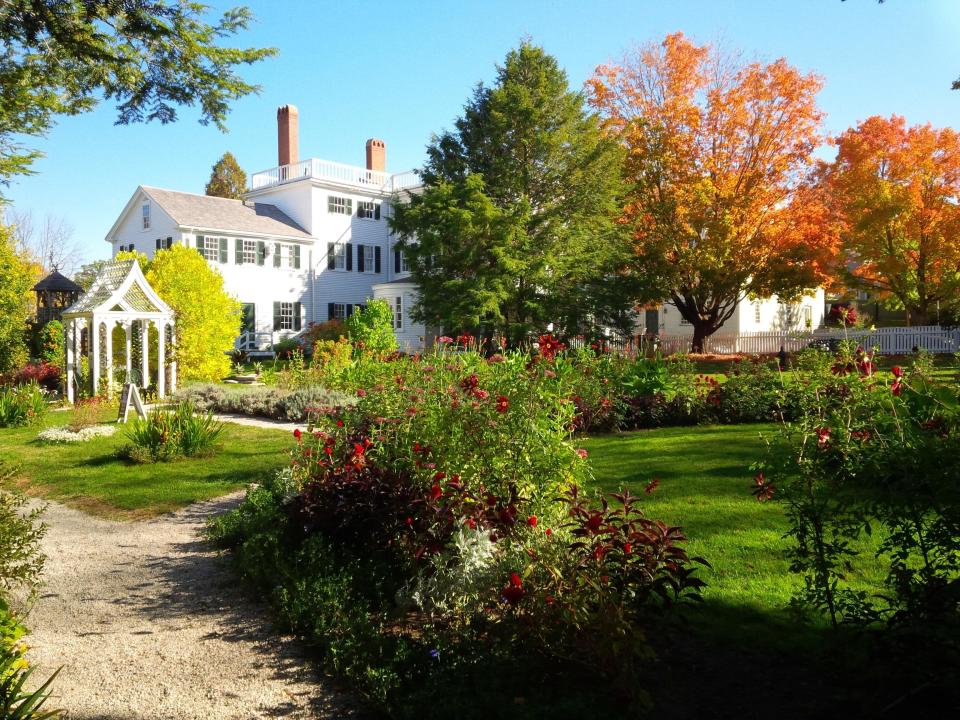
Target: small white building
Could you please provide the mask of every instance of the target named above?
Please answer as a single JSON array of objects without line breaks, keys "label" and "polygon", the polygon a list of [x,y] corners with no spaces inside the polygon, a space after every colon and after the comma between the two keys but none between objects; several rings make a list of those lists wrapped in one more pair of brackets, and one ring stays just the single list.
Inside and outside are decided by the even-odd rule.
[{"label": "small white building", "polygon": [[[825,306],[825,296],[823,288],[819,288],[792,302],[782,302],[776,295],[767,298],[747,299],[739,303],[731,316],[717,332],[724,335],[764,332],[790,332],[815,330],[823,325]],[[693,326],[683,319],[678,309],[671,303],[665,303],[656,310],[658,327],[651,329],[652,314],[647,316],[648,329],[657,331],[664,336],[693,335]]]},{"label": "small white building", "polygon": [[241,350],[264,351],[281,339],[299,333],[310,324],[349,317],[355,308],[374,298],[386,299],[394,310],[394,324],[401,350],[420,350],[427,341],[426,327],[412,321],[409,314],[417,295],[387,222],[396,193],[420,186],[416,173],[389,174],[386,170],[386,147],[380,139],[367,140],[365,167],[314,159],[298,159],[298,112],[290,105],[278,109],[278,167],[251,175],[251,188],[242,201],[142,186],[138,187],[106,237],[114,253],[133,249],[151,257],[157,250],[179,244],[197,248],[223,276],[226,289],[244,305],[243,331],[236,345]]}]

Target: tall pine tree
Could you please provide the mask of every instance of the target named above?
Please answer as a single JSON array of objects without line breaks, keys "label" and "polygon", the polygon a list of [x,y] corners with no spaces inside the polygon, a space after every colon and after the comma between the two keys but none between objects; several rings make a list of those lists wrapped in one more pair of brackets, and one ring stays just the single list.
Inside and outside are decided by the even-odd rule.
[{"label": "tall pine tree", "polygon": [[234,199],[241,199],[246,190],[247,176],[234,156],[228,151],[213,165],[210,179],[205,188],[205,195]]},{"label": "tall pine tree", "polygon": [[526,41],[508,54],[492,88],[478,85],[452,131],[443,132],[428,145],[428,161],[422,173],[424,190],[398,203],[392,225],[419,288],[420,298],[413,317],[446,330],[504,334],[514,344],[554,323],[559,333],[581,332],[588,323],[605,324],[622,320],[628,303],[620,296],[612,298],[592,291],[613,275],[625,245],[614,219],[619,208],[621,151],[617,143],[602,136],[596,117],[586,111],[582,95],[569,89],[567,76],[543,49]]}]

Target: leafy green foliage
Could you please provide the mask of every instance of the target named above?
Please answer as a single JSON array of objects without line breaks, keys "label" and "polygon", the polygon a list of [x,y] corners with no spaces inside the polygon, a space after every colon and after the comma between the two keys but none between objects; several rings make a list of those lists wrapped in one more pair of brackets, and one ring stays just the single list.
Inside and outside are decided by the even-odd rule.
[{"label": "leafy green foliage", "polygon": [[9,483],[17,473],[17,468],[0,462],[0,548],[0,597],[8,597],[11,591],[19,590],[31,595],[39,585],[41,573],[46,559],[40,547],[40,542],[46,531],[46,526],[41,522],[42,508],[27,509],[28,500],[24,494],[9,487]]},{"label": "leafy green foliage", "polygon": [[65,366],[65,338],[63,324],[57,320],[52,320],[42,327],[39,334],[39,359],[43,362],[53,366],[61,368]]},{"label": "leafy green foliage", "polygon": [[144,418],[138,418],[132,421],[126,432],[130,445],[122,449],[121,453],[129,459],[140,462],[165,461],[180,457],[194,457],[209,456],[213,454],[215,444],[223,430],[223,425],[214,419],[212,413],[198,414],[191,403],[181,402],[171,411],[154,409]]},{"label": "leafy green foliage", "polygon": [[13,234],[8,226],[0,224],[0,374],[10,372],[21,366],[27,360],[27,347],[25,337],[25,330],[30,308],[30,290],[37,278],[37,268],[17,250]]},{"label": "leafy green foliage", "polygon": [[350,340],[357,347],[364,351],[383,354],[397,350],[396,336],[393,331],[393,313],[388,301],[381,299],[373,299],[362,309],[357,308],[348,320],[347,324]]},{"label": "leafy green foliage", "polygon": [[232,349],[241,327],[241,304],[226,292],[222,276],[206,262],[196,249],[175,245],[169,249],[159,251],[147,267],[146,279],[158,294],[176,313],[176,337],[175,350],[179,376],[184,381],[196,380],[211,381],[224,377],[230,373],[230,359],[226,353]]},{"label": "leafy green foliage", "polygon": [[42,420],[47,410],[46,398],[38,385],[32,383],[15,387],[0,388],[0,428],[25,426],[34,424]]},{"label": "leafy green foliage", "polygon": [[247,176],[232,153],[226,152],[213,166],[210,179],[205,188],[205,195],[214,196],[232,199],[242,199],[247,187]]},{"label": "leafy green foliage", "polygon": [[30,691],[25,689],[26,684],[33,672],[33,668],[28,667],[24,661],[20,650],[0,646],[0,717],[4,720],[49,720],[62,717],[60,710],[44,710],[44,706],[49,698],[51,685],[59,673],[59,669],[36,690]]},{"label": "leafy green foliage", "polygon": [[155,121],[165,124],[177,120],[177,107],[199,106],[201,124],[213,123],[222,129],[231,102],[259,90],[236,74],[236,66],[255,63],[276,53],[271,49],[225,47],[218,43],[245,29],[253,18],[245,7],[229,9],[216,22],[207,22],[208,7],[196,2],[121,0],[107,3],[78,0],[12,0],[0,14],[0,34],[6,50],[0,75],[0,90],[5,98],[0,115],[0,181],[9,181],[10,176],[29,172],[30,165],[41,153],[25,149],[15,138],[22,136],[42,136],[50,129],[58,115],[73,115],[92,110],[101,96],[118,104],[118,124]]},{"label": "leafy green foliage", "polygon": [[628,305],[622,296],[609,299],[608,308],[598,307],[604,296],[590,291],[598,284],[614,287],[607,277],[618,264],[623,245],[613,221],[617,206],[620,152],[614,141],[602,139],[597,120],[585,111],[582,97],[569,89],[567,77],[550,55],[527,41],[508,54],[492,88],[478,85],[452,132],[444,132],[428,146],[428,161],[422,173],[425,188],[398,205],[392,224],[419,288],[420,301],[412,312],[430,326],[479,332],[489,338],[500,333],[516,344],[552,321],[570,330],[586,323],[585,313],[592,312],[597,322],[618,320]]}]

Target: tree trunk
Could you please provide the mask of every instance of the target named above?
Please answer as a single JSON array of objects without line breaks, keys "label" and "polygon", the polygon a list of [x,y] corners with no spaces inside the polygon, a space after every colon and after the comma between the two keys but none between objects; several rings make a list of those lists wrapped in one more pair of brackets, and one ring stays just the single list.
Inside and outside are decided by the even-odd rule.
[{"label": "tree trunk", "polygon": [[702,354],[704,351],[704,342],[707,337],[712,334],[715,330],[710,323],[693,323],[694,332],[691,344],[691,353]]},{"label": "tree trunk", "polygon": [[908,326],[921,326],[929,324],[929,313],[926,309],[918,307],[911,307],[908,311]]}]

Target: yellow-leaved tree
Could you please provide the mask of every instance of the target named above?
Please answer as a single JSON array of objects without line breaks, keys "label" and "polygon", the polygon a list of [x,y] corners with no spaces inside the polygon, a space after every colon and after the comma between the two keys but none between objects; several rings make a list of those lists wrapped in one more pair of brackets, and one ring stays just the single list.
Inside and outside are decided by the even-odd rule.
[{"label": "yellow-leaved tree", "polygon": [[230,360],[227,353],[232,350],[241,326],[241,304],[225,290],[222,276],[194,249],[175,244],[170,249],[158,251],[156,255],[146,266],[146,278],[152,287],[176,313],[175,325],[177,335],[174,353],[178,364],[178,376],[183,381],[216,381],[230,372]]}]

